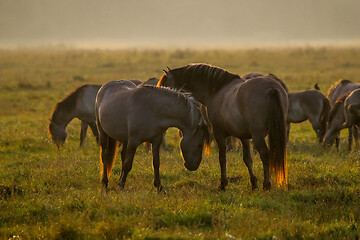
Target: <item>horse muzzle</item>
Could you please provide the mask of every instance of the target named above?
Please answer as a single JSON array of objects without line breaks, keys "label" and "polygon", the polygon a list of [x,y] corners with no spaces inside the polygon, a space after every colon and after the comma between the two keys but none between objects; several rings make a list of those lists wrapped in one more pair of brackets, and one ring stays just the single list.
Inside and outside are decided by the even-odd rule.
[{"label": "horse muzzle", "polygon": [[189,170],[190,171],[196,171],[198,168],[200,164],[201,163],[197,164],[192,163],[194,164],[190,164],[186,162],[184,164],[185,168]]}]

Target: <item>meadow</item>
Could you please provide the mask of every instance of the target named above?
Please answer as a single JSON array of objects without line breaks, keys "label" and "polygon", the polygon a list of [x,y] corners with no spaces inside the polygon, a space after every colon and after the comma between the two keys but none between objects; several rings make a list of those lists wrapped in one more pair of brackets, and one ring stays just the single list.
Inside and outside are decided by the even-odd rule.
[{"label": "meadow", "polygon": [[[204,62],[224,68],[231,72],[241,75],[251,72],[274,73],[285,82],[291,91],[311,89],[316,82],[324,94],[331,85],[341,78],[360,82],[360,48],[316,48],[306,47],[289,49],[209,50],[90,50],[60,49],[34,49],[0,50],[0,239],[359,239],[360,233],[360,148],[356,145],[351,153],[347,152],[347,132],[342,133],[339,153],[334,147],[325,149],[317,143],[316,136],[309,123],[292,124],[288,149],[288,184],[286,188],[277,188],[274,183],[271,191],[252,191],[247,170],[242,160],[242,150],[236,150],[228,153],[228,174],[230,182],[226,192],[219,191],[220,171],[216,145],[213,143],[210,155],[205,155],[198,170],[192,173],[184,169],[179,149],[179,137],[176,129],[169,129],[166,136],[169,146],[167,150],[161,149],[160,176],[166,192],[158,194],[153,186],[152,154],[144,146],[139,147],[124,190],[120,191],[115,187],[119,176],[120,166],[118,157],[110,180],[108,192],[103,191],[100,180],[99,148],[89,130],[83,149],[79,149],[80,120],[74,120],[67,128],[69,136],[64,146],[59,150],[49,139],[47,128],[52,110],[56,103],[75,88],[87,83],[103,84],[110,80],[131,79],[147,80],[152,77],[160,77],[163,69],[176,67],[195,62]],[[261,187],[263,178],[261,161],[258,154],[253,154],[255,172]]]}]

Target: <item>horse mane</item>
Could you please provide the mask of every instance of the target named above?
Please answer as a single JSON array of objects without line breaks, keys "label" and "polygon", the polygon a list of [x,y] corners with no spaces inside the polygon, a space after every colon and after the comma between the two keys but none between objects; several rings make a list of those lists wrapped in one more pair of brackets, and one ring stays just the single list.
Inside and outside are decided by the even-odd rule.
[{"label": "horse mane", "polygon": [[[181,79],[182,85],[195,80],[212,90],[216,90],[227,84],[231,81],[235,79],[241,79],[239,75],[231,73],[221,68],[213,66],[203,63],[194,63],[196,64],[191,64],[181,67],[173,69],[169,71],[170,74],[174,74],[177,80]],[[161,79],[166,75],[164,74]]]},{"label": "horse mane", "polygon": [[329,122],[331,122],[334,118],[336,114],[336,113],[340,107],[344,104],[345,99],[347,98],[350,93],[351,92],[347,92],[342,95],[342,96],[337,99],[334,105],[329,114],[328,121]]},{"label": "horse mane", "polygon": [[158,87],[153,85],[144,85],[141,87],[151,89],[155,91],[159,91],[172,96],[177,96],[178,98],[183,100],[185,104],[189,107],[189,120],[191,125],[194,126],[194,125],[199,123],[201,116],[199,109],[201,104],[188,92],[185,92],[181,91],[171,88],[162,86]]},{"label": "horse mane", "polygon": [[65,111],[69,112],[73,110],[74,109],[76,105],[76,101],[79,95],[83,90],[85,88],[89,86],[90,86],[90,84],[86,84],[79,87],[71,92],[60,101],[56,104],[54,108],[51,116],[51,120],[54,121],[59,113],[59,111]]},{"label": "horse mane", "polygon": [[341,79],[339,80],[332,85],[329,89],[327,93],[327,98],[331,98],[330,97],[336,88],[340,85],[345,85],[351,83],[353,83],[349,80]]}]

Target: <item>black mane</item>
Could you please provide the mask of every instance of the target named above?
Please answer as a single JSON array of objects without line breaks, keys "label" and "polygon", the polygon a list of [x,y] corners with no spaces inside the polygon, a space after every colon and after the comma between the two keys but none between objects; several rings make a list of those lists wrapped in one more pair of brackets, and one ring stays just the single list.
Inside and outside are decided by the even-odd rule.
[{"label": "black mane", "polygon": [[198,82],[202,84],[210,89],[215,90],[219,89],[230,82],[235,79],[241,79],[239,75],[231,73],[221,68],[213,66],[206,64],[191,64],[186,66],[170,70],[169,73],[174,75],[177,80],[181,80],[183,84],[196,80]]}]

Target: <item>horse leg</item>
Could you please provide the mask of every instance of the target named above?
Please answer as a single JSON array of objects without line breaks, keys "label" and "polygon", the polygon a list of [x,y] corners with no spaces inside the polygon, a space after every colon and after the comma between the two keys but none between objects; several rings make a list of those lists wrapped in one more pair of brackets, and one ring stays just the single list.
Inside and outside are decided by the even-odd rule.
[{"label": "horse leg", "polygon": [[163,133],[162,137],[161,144],[165,150],[169,147],[168,146],[165,138],[165,133]]},{"label": "horse leg", "polygon": [[127,146],[124,145],[123,147],[127,147],[126,148],[125,156],[122,168],[122,174],[119,181],[119,185],[120,189],[123,189],[125,185],[126,179],[128,174],[132,168],[134,156],[137,148],[137,145],[131,142],[131,141],[127,141]]},{"label": "horse leg", "polygon": [[152,142],[152,150],[153,160],[154,178],[154,185],[157,189],[157,191],[158,193],[162,191],[162,187],[160,179],[159,169],[160,163],[159,150],[163,139],[163,135],[160,136],[155,138]]},{"label": "horse leg", "polygon": [[359,131],[359,130],[358,126],[355,124],[353,127],[353,134],[356,146],[357,148],[358,146]]},{"label": "horse leg", "polygon": [[99,134],[95,121],[94,123],[90,123],[89,125],[96,140],[97,144],[99,144]]},{"label": "horse leg", "polygon": [[339,152],[339,148],[340,138],[340,130],[337,134],[337,135],[335,139],[335,144],[337,151],[338,152]]},{"label": "horse leg", "polygon": [[248,169],[249,174],[252,187],[252,190],[254,190],[258,189],[257,183],[257,179],[254,174],[253,169],[253,163],[250,151],[250,140],[248,139],[241,139],[242,144],[243,148],[243,160]]},{"label": "horse leg", "polygon": [[314,119],[316,118],[310,117],[308,118],[312,126],[312,127],[315,132],[319,142],[320,144],[322,141],[322,137],[323,137],[321,132],[320,123],[320,116],[318,120]]},{"label": "horse leg", "polygon": [[351,152],[353,139],[353,129],[354,128],[350,127],[348,129],[349,134],[348,139],[349,142],[348,151]]},{"label": "horse leg", "polygon": [[234,148],[232,140],[232,136],[231,138],[230,136],[226,138],[226,148],[228,152],[232,151]]},{"label": "horse leg", "polygon": [[215,134],[215,139],[217,143],[219,151],[219,160],[221,171],[221,182],[219,188],[221,190],[225,190],[227,185],[228,185],[228,182],[226,170],[226,146],[225,141],[226,137]]},{"label": "horse leg", "polygon": [[80,140],[80,147],[82,147],[84,142],[84,140],[86,136],[88,125],[85,121],[81,121],[81,125]]},{"label": "horse leg", "polygon": [[290,126],[290,121],[289,123],[288,121],[287,126],[286,132],[287,130],[286,134],[287,133],[286,137],[287,135],[287,140],[286,138],[287,142],[286,140],[287,144],[289,140]]},{"label": "horse leg", "polygon": [[253,141],[256,148],[260,154],[260,156],[263,166],[264,176],[263,189],[266,190],[270,190],[271,186],[270,178],[269,159],[269,151],[268,149],[264,138],[259,136],[260,137],[253,137]]}]

